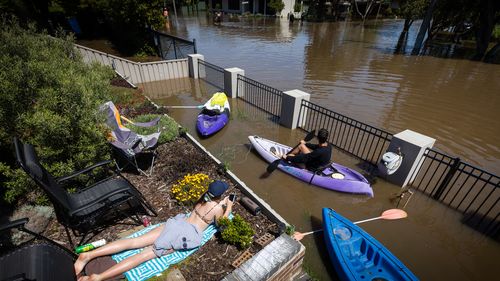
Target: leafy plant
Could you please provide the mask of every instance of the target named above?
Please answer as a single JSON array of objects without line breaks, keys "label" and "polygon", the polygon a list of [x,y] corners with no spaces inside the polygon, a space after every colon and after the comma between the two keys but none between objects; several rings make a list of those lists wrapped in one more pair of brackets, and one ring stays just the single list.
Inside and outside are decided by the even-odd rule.
[{"label": "leafy plant", "polygon": [[[161,117],[159,123],[161,132],[159,140],[159,144],[162,144],[171,141],[179,136],[179,132],[178,125],[171,117],[165,115],[149,114],[144,114],[146,115],[141,115],[134,118],[133,122],[146,122],[150,121],[159,116]],[[133,131],[139,133],[137,134],[146,135],[154,133],[157,131],[157,127],[143,127],[135,126],[132,124],[127,124],[126,126]]]},{"label": "leafy plant", "polygon": [[294,6],[294,12],[301,12],[301,8],[302,4],[301,6],[300,2],[296,2]]},{"label": "leafy plant", "polygon": [[192,175],[190,174],[185,175],[182,180],[180,180],[175,184],[172,187],[171,191],[173,196],[176,200],[182,204],[187,205],[191,205],[198,201],[202,194],[203,194],[208,190],[208,186],[212,181],[207,175],[202,173]]},{"label": "leafy plant", "polygon": [[0,69],[0,79],[0,153],[7,156],[2,159],[0,171],[6,179],[2,182],[3,199],[11,203],[22,197],[28,192],[35,190],[35,184],[28,179],[27,175],[16,167],[11,146],[13,137],[17,136],[23,141],[34,145],[40,161],[51,174],[58,177],[102,160],[109,159],[109,149],[106,142],[103,118],[98,112],[99,106],[109,99],[110,81],[114,74],[111,68],[95,64],[85,64],[73,45],[73,38],[62,35],[51,37],[37,30],[35,26],[29,25],[27,29],[22,29],[16,21],[4,19],[0,23],[0,65],[7,66]]},{"label": "leafy plant", "polygon": [[295,226],[293,225],[287,225],[285,231],[286,234],[290,236],[292,236],[295,232]]},{"label": "leafy plant", "polygon": [[240,215],[236,214],[232,220],[224,217],[218,220],[218,225],[221,230],[221,234],[223,241],[236,246],[241,249],[248,248],[251,244],[255,233],[248,222],[245,221]]},{"label": "leafy plant", "polygon": [[285,5],[283,1],[281,0],[270,0],[268,6],[273,9],[278,13],[279,13],[284,9]]}]

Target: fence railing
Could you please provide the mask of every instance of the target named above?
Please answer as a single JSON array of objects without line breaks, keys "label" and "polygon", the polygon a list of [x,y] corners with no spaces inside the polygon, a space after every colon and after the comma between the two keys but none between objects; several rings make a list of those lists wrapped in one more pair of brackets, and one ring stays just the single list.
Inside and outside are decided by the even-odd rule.
[{"label": "fence railing", "polygon": [[338,148],[374,165],[378,162],[382,155],[387,149],[392,138],[392,134],[382,130],[358,121],[308,101],[302,100],[297,126],[307,131],[316,130],[323,128],[327,129],[330,133],[328,141]]},{"label": "fence railing", "polygon": [[266,85],[239,74],[237,80],[238,97],[247,102],[277,117],[281,116],[281,103],[283,92],[279,90]]},{"label": "fence railing", "polygon": [[427,149],[420,163],[421,167],[418,173],[412,176],[411,186],[455,209],[465,214],[463,222],[486,233],[498,231],[500,224],[499,220],[500,210],[500,178],[497,176],[452,157],[433,149]]},{"label": "fence railing", "polygon": [[157,46],[159,56],[165,60],[178,59],[182,59],[187,58],[187,55],[197,53],[196,44],[196,38],[191,41],[178,37],[171,35],[158,31],[152,30],[155,45]]},{"label": "fence railing", "polygon": [[138,63],[83,46],[74,43],[75,47],[81,54],[85,63],[95,62],[112,67],[116,71],[129,82],[134,84],[141,83],[164,80],[189,77],[188,60],[184,59],[142,63]]},{"label": "fence railing", "polygon": [[207,83],[213,86],[219,90],[221,90],[225,89],[224,78],[224,70],[223,68],[213,64],[207,62],[203,60],[199,60],[198,63],[198,72],[199,78],[203,80]]}]

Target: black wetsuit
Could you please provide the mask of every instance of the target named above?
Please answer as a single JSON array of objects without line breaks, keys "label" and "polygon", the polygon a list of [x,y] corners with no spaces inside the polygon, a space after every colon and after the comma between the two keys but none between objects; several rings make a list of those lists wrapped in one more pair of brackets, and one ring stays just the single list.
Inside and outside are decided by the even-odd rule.
[{"label": "black wetsuit", "polygon": [[295,156],[287,156],[286,160],[292,163],[305,163],[307,170],[315,170],[320,167],[327,165],[330,161],[332,151],[332,147],[329,143],[326,147],[319,146],[319,144],[314,144],[306,143],[305,145],[313,151],[311,153],[303,154],[302,153]]}]

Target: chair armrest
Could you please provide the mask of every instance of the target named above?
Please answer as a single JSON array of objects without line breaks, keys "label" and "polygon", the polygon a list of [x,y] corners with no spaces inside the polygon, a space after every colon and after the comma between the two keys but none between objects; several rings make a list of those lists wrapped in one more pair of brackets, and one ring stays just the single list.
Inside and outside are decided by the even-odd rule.
[{"label": "chair armrest", "polygon": [[107,193],[100,196],[100,198],[86,204],[77,209],[68,211],[69,216],[73,216],[79,212],[102,202],[103,201],[108,200],[108,198],[114,195],[121,193],[126,193],[132,196],[136,196],[135,195],[131,193],[129,187],[124,187]]},{"label": "chair armrest", "polygon": [[137,138],[139,139],[134,143],[132,145],[128,145],[118,141],[115,141],[111,142],[112,145],[122,150],[133,149],[131,150],[135,149],[141,142],[142,140],[141,138]]},{"label": "chair armrest", "polygon": [[150,127],[157,126],[161,117],[157,117],[152,120],[148,122],[140,122],[142,123],[137,122],[133,122],[132,124],[139,127]]},{"label": "chair armrest", "polygon": [[14,221],[10,221],[4,224],[0,225],[0,233],[11,229],[14,228],[19,228],[24,227],[27,222],[28,224],[29,219],[27,218],[23,218]]},{"label": "chair armrest", "polygon": [[75,177],[82,174],[87,173],[97,168],[102,166],[107,165],[113,162],[112,160],[105,160],[107,161],[103,161],[96,164],[88,167],[69,175],[61,177],[56,180],[58,184],[59,183],[60,183]]}]

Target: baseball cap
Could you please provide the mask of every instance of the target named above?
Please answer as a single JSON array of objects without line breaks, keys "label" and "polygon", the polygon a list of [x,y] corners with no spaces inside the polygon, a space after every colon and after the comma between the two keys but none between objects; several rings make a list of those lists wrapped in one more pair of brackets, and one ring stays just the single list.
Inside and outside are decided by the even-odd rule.
[{"label": "baseball cap", "polygon": [[215,181],[209,184],[208,191],[209,196],[213,198],[221,196],[228,188],[229,186],[226,182],[218,180]]}]

